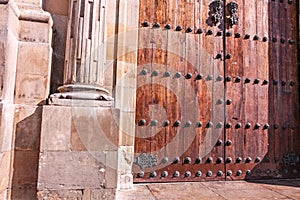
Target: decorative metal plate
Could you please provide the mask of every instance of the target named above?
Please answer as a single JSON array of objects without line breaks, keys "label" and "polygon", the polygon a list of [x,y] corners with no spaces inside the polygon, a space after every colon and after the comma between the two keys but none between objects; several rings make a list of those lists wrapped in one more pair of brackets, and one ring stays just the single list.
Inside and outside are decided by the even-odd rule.
[{"label": "decorative metal plate", "polygon": [[143,153],[137,157],[136,158],[134,163],[138,165],[139,166],[143,169],[144,168],[148,168],[153,167],[158,165],[157,158],[155,155],[144,153]]},{"label": "decorative metal plate", "polygon": [[298,165],[296,164],[299,163],[299,156],[298,156],[295,154],[288,154],[284,156],[283,155],[283,160],[284,164],[294,166]]}]

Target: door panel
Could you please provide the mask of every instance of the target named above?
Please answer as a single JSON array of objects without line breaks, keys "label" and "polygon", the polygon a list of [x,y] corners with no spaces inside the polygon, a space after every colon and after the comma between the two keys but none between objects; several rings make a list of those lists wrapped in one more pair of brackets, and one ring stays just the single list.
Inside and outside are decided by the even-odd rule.
[{"label": "door panel", "polygon": [[135,155],[133,170],[135,182],[160,182],[256,179],[275,178],[295,178],[300,176],[299,155],[300,151],[299,120],[299,97],[297,59],[297,38],[298,28],[295,21],[297,14],[296,1],[274,1],[260,0],[246,1],[238,0],[234,1],[202,0],[193,1],[153,0],[140,0],[140,19],[138,62]]}]

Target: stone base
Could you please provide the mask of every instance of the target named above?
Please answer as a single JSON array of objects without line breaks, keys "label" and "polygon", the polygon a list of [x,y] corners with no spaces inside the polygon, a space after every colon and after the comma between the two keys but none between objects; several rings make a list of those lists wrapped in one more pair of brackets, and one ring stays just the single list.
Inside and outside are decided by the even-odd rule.
[{"label": "stone base", "polygon": [[114,105],[114,101],[108,101],[90,100],[70,99],[66,99],[54,97],[53,97],[49,99],[49,104],[52,105],[64,106],[75,107],[113,107]]}]

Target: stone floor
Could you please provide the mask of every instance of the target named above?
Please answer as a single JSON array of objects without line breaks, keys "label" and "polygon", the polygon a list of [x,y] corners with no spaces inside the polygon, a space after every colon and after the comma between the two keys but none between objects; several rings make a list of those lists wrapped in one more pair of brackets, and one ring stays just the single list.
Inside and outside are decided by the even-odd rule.
[{"label": "stone floor", "polygon": [[300,200],[300,179],[298,180],[278,180],[264,181],[248,182],[244,181],[228,182],[209,182],[187,183],[172,183],[158,184],[154,183],[150,184],[135,184],[134,190],[120,191],[117,194],[117,200],[203,200],[207,199],[214,200],[251,200],[257,199],[261,200],[266,199],[285,199]]}]

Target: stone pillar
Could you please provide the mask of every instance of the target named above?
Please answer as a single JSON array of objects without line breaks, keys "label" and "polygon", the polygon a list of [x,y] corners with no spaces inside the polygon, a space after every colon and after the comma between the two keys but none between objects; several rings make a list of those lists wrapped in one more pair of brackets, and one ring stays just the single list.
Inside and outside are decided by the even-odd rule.
[{"label": "stone pillar", "polygon": [[[104,73],[106,62],[106,35],[107,31],[106,20],[107,16],[106,1],[96,0],[71,0],[69,6],[67,38],[66,39],[66,47],[65,64],[63,86],[58,88],[59,93],[51,95],[50,100],[52,104],[66,105],[68,101],[64,101],[63,99],[69,99],[78,100],[76,105],[80,104],[89,106],[90,104],[86,100],[98,100],[103,103],[97,103],[93,102],[94,105],[101,106],[112,106],[113,99],[109,94],[109,90],[104,87]],[[80,103],[81,100],[84,100]]]}]

